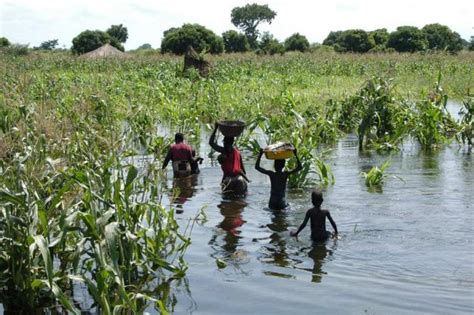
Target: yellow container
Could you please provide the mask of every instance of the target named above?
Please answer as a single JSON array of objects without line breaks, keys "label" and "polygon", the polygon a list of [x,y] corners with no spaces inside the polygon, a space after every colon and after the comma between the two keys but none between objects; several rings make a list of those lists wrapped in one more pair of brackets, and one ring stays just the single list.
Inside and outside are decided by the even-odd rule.
[{"label": "yellow container", "polygon": [[267,159],[273,160],[277,160],[288,159],[294,156],[293,155],[294,146],[288,143],[279,142],[268,146],[263,150]]},{"label": "yellow container", "polygon": [[291,151],[264,151],[266,158],[271,160],[275,160],[288,159],[292,157],[293,156],[293,152]]}]

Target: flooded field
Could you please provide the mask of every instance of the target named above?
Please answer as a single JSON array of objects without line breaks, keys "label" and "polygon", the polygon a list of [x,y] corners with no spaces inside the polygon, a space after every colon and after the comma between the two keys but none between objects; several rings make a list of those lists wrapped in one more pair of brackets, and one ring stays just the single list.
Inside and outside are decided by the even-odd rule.
[{"label": "flooded field", "polygon": [[[474,308],[474,257],[473,230],[474,172],[472,155],[454,145],[432,153],[422,152],[416,145],[409,143],[392,156],[389,172],[404,179],[389,178],[381,191],[369,192],[360,173],[375,165],[379,165],[388,157],[375,154],[359,154],[356,137],[352,135],[345,138],[337,144],[328,158],[336,179],[335,185],[324,188],[324,207],[330,209],[340,231],[340,240],[331,239],[315,247],[311,247],[309,226],[296,239],[289,236],[289,231],[298,227],[310,205],[310,190],[288,192],[290,206],[287,210],[275,212],[267,208],[270,187],[268,178],[254,170],[254,158],[246,158],[246,168],[251,180],[248,197],[238,200],[225,200],[220,193],[221,170],[206,159],[199,176],[173,203],[182,226],[204,206],[208,221],[194,226],[191,245],[185,257],[189,266],[186,278],[188,283],[177,288],[175,313],[214,314],[249,313],[283,314],[334,313],[378,314],[399,313],[471,313]],[[225,262],[225,268],[219,269],[216,263],[218,259]],[[203,144],[200,150],[204,156],[210,149]],[[271,168],[271,162],[265,161],[264,167]]]}]

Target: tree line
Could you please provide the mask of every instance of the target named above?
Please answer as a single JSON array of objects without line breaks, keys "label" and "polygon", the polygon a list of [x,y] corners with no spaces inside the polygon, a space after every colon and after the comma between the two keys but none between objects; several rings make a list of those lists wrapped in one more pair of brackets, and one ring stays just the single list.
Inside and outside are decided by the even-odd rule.
[{"label": "tree line", "polygon": [[[241,31],[229,30],[219,36],[202,25],[186,23],[180,27],[174,27],[164,31],[160,49],[162,53],[184,54],[188,46],[192,46],[197,52],[207,52],[215,54],[253,51],[260,54],[282,54],[287,51],[308,51],[312,46],[304,35],[295,33],[282,42],[278,41],[270,32],[259,33],[258,26],[263,23],[271,24],[277,15],[268,5],[248,4],[242,7],[234,7],[231,12],[231,23]],[[355,53],[378,52],[408,52],[431,51],[446,51],[454,53],[466,48],[474,51],[474,35],[468,42],[447,26],[436,23],[426,25],[420,29],[414,26],[401,26],[392,32],[388,32],[385,28],[367,32],[361,29],[353,29],[341,31],[331,31],[321,45],[333,47],[336,52],[351,52]],[[128,39],[128,29],[121,24],[112,26],[105,31],[95,30],[87,30],[82,32],[73,39],[71,51],[76,54],[86,53],[108,43],[120,50],[124,51],[123,43]],[[42,43],[38,48],[49,50],[54,49],[57,44],[57,40],[51,40]],[[10,46],[9,40],[3,37],[0,41],[0,47]],[[151,44],[143,44],[137,49],[151,49]]]}]

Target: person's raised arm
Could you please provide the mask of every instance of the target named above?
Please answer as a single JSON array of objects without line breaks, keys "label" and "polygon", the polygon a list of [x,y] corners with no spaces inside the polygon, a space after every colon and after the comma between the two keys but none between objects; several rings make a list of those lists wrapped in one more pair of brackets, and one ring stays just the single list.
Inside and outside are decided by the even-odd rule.
[{"label": "person's raised arm", "polygon": [[305,216],[305,218],[304,220],[296,232],[290,232],[290,235],[293,236],[297,237],[300,232],[304,229],[310,217],[310,210],[308,210]]},{"label": "person's raised arm", "polygon": [[209,144],[214,150],[218,152],[223,153],[225,152],[223,147],[219,146],[216,142],[215,140],[218,127],[218,125],[219,124],[215,123],[215,126],[213,131],[211,135],[209,140]]},{"label": "person's raised arm", "polygon": [[169,149],[166,156],[165,157],[163,164],[162,169],[165,169],[166,168],[168,164],[171,159],[171,149]]},{"label": "person's raised arm", "polygon": [[289,174],[292,174],[298,172],[302,170],[302,165],[300,160],[297,154],[297,150],[295,149],[293,150],[297,163],[297,165],[295,169],[289,172]]},{"label": "person's raised arm", "polygon": [[328,210],[327,215],[327,216],[334,230],[336,235],[338,234],[338,230],[335,222],[332,218]]},{"label": "person's raised arm", "polygon": [[269,175],[270,171],[266,170],[260,166],[261,158],[263,154],[263,149],[260,149],[256,162],[255,166],[256,170],[264,174]]}]

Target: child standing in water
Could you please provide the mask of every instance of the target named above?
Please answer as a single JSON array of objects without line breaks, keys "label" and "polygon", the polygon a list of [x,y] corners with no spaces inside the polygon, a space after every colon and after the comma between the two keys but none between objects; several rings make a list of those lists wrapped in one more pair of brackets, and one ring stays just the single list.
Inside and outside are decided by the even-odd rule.
[{"label": "child standing in water", "polygon": [[299,228],[296,232],[290,232],[290,235],[296,237],[305,227],[308,221],[311,220],[311,239],[316,242],[326,240],[332,234],[326,230],[326,218],[328,218],[335,232],[336,237],[338,233],[337,227],[328,210],[321,209],[321,205],[323,201],[323,197],[321,191],[314,190],[312,193],[312,202],[314,207],[308,210],[304,220]]},{"label": "child standing in water", "polygon": [[288,176],[299,171],[303,168],[297,154],[296,149],[293,151],[297,161],[297,166],[294,170],[290,171],[283,171],[285,164],[285,160],[275,160],[274,164],[275,172],[263,169],[260,165],[261,158],[263,154],[263,150],[261,148],[256,162],[255,168],[260,172],[270,177],[271,185],[271,194],[269,202],[269,208],[274,210],[279,209],[283,209],[287,207],[286,198],[286,188]]}]

